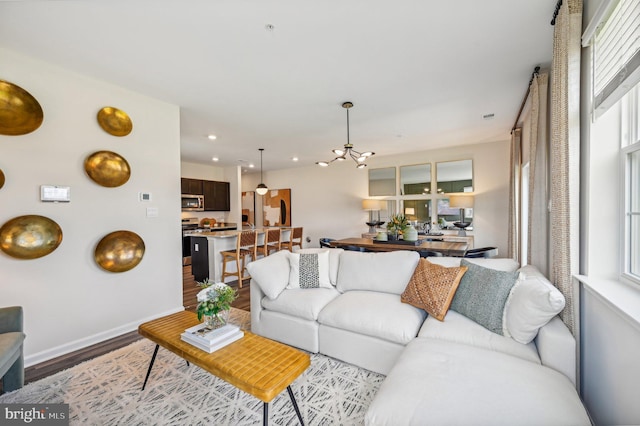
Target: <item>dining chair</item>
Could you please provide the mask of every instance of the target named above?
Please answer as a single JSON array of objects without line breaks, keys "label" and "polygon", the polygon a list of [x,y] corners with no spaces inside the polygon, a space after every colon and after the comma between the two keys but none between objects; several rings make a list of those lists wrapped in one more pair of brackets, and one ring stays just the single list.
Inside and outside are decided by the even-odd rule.
[{"label": "dining chair", "polygon": [[470,249],[466,251],[463,257],[468,258],[487,258],[496,257],[498,254],[498,249],[495,247],[484,247],[482,248]]},{"label": "dining chair", "polygon": [[296,228],[292,228],[287,246],[288,250],[292,252],[293,252],[293,247],[298,246],[301,250],[302,248],[303,227],[294,227]]},{"label": "dining chair", "polygon": [[332,238],[328,238],[324,237],[326,238],[320,238],[319,240],[319,244],[321,248],[332,248],[331,243],[333,241],[335,241],[336,240]]},{"label": "dining chair", "polygon": [[[239,233],[237,237],[236,246],[235,250],[229,250],[221,251],[223,265],[221,279],[223,283],[227,276],[238,276],[238,287],[242,288],[243,279],[249,279],[249,276],[243,278],[246,264],[246,257],[250,256],[252,260],[256,260],[257,254],[257,232],[254,230],[247,230]],[[226,272],[227,262],[236,262],[236,272]]]},{"label": "dining chair", "polygon": [[427,250],[423,250],[418,252],[421,258],[434,257],[443,257],[443,254],[440,252]]},{"label": "dining chair", "polygon": [[269,228],[265,230],[264,243],[262,246],[262,253],[265,257],[269,255],[273,251],[277,251],[281,250],[282,241],[281,240],[281,228]]}]

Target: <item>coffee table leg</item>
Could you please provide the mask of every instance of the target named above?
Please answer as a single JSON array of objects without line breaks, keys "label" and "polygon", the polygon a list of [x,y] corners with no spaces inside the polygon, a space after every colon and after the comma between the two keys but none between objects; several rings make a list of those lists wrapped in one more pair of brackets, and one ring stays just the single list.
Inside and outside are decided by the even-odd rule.
[{"label": "coffee table leg", "polygon": [[287,390],[297,415],[301,425],[304,426],[304,423],[299,409],[296,401],[294,395],[290,386],[287,386]]},{"label": "coffee table leg", "polygon": [[152,356],[144,382],[142,389],[143,390],[144,390],[150,374],[152,368],[159,348],[159,345],[156,345],[154,352]]},{"label": "coffee table leg", "polygon": [[263,425],[266,426],[268,425],[268,407],[269,403],[268,402],[264,402],[263,407]]}]

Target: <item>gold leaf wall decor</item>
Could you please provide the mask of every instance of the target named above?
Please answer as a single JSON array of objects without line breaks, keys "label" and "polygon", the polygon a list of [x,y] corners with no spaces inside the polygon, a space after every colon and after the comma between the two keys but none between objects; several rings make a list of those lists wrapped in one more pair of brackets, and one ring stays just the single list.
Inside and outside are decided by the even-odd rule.
[{"label": "gold leaf wall decor", "polygon": [[133,268],[139,264],[143,257],[145,250],[145,246],[144,242],[140,236],[133,232],[124,230],[121,230],[110,233],[103,237],[95,248],[94,257],[97,264],[102,268],[110,272],[124,272]]},{"label": "gold leaf wall decor", "polygon": [[128,181],[131,173],[130,167],[126,159],[114,152],[108,151],[97,151],[87,157],[84,164],[85,170],[88,176],[99,185],[107,187],[117,187],[122,185]]},{"label": "gold leaf wall decor", "polygon": [[97,115],[97,120],[102,129],[112,135],[120,137],[128,135],[132,131],[133,125],[131,120],[127,113],[117,108],[108,106],[110,107],[105,107],[100,110]]},{"label": "gold leaf wall decor", "polygon": [[62,241],[62,231],[59,225],[54,221],[46,217],[37,215],[26,215],[13,218],[0,227],[0,250],[13,257],[21,259],[33,259],[45,256],[51,253],[59,246]]},{"label": "gold leaf wall decor", "polygon": [[0,80],[0,134],[14,136],[27,134],[33,132],[40,126],[43,121],[43,111],[39,103],[29,92],[18,86],[4,80]]}]

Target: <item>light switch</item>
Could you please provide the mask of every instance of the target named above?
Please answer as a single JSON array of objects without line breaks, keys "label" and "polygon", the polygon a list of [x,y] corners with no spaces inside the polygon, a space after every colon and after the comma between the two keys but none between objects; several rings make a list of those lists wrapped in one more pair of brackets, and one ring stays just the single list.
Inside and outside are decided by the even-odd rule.
[{"label": "light switch", "polygon": [[159,216],[159,212],[157,207],[150,207],[146,208],[146,216],[149,217],[157,217]]}]

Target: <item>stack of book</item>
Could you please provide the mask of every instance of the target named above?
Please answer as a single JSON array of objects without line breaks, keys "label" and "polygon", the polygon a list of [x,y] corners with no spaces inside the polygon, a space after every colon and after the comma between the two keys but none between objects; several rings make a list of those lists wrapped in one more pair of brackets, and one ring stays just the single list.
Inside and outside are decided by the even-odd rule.
[{"label": "stack of book", "polygon": [[240,330],[238,326],[229,324],[223,326],[212,330],[204,324],[199,324],[185,330],[181,335],[181,340],[209,353],[211,353],[243,337],[245,333]]}]

